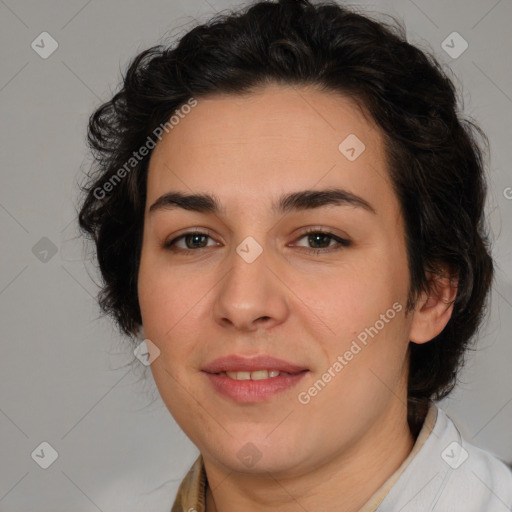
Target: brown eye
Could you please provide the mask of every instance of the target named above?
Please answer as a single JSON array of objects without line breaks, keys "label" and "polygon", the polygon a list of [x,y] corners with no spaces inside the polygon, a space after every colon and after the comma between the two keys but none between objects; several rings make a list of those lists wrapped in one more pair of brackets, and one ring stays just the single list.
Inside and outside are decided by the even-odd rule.
[{"label": "brown eye", "polygon": [[206,233],[195,231],[186,233],[185,233],[169,241],[164,244],[164,248],[178,251],[192,251],[208,247],[207,240],[212,238]]},{"label": "brown eye", "polygon": [[335,240],[334,239],[328,235],[324,233],[316,233],[307,235],[308,237],[308,243],[310,244],[317,245],[317,244],[321,247],[312,247],[315,248],[324,248],[329,247],[331,242]]},{"label": "brown eye", "polygon": [[[299,239],[307,238],[307,243],[311,246],[305,248],[316,253],[328,252],[350,246],[351,242],[350,241],[337,236],[332,233],[319,230],[311,230],[304,233]],[[305,246],[299,245],[297,247],[303,247]]]}]

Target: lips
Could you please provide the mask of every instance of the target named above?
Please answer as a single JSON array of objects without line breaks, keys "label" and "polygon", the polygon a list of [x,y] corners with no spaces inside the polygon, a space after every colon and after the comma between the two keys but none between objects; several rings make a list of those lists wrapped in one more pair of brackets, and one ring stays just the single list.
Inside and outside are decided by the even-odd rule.
[{"label": "lips", "polygon": [[275,395],[295,387],[302,378],[310,371],[305,367],[269,356],[260,356],[249,358],[233,355],[219,358],[206,365],[202,370],[213,389],[222,395],[237,403],[255,403],[268,400]]},{"label": "lips", "polygon": [[259,356],[247,358],[236,355],[231,355],[216,359],[202,368],[203,372],[217,374],[224,372],[254,372],[260,370],[272,370],[290,374],[295,374],[307,370],[308,368],[269,356]]}]

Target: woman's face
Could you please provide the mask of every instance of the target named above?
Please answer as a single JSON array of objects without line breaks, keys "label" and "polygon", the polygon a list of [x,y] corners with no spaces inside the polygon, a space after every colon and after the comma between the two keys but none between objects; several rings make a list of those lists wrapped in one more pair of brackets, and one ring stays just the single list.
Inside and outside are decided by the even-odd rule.
[{"label": "woman's face", "polygon": [[[387,425],[406,425],[407,346],[414,316],[405,316],[409,279],[402,215],[389,179],[380,132],[348,98],[310,88],[270,86],[246,96],[212,96],[199,102],[155,147],[149,166],[143,244],[137,285],[145,335],[161,352],[150,367],[162,398],[172,415],[209,463],[230,470],[252,472],[272,471],[276,475],[298,475],[340,456],[350,457],[358,446],[367,446],[380,436]],[[175,201],[177,196],[159,199],[170,193],[213,196],[218,203],[215,212],[208,201]]]}]

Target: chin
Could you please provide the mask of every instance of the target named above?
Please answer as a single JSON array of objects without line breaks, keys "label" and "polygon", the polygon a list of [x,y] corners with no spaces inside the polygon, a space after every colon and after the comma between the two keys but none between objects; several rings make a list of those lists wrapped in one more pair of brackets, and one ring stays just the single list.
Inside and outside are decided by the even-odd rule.
[{"label": "chin", "polygon": [[259,474],[268,476],[269,472],[274,476],[280,473],[284,476],[298,473],[303,465],[301,454],[297,452],[297,447],[301,444],[291,436],[282,435],[274,437],[267,428],[264,433],[241,435],[234,434],[235,440],[230,438],[226,445],[216,444],[213,450],[208,450],[214,458],[231,471],[233,471],[255,475]]}]

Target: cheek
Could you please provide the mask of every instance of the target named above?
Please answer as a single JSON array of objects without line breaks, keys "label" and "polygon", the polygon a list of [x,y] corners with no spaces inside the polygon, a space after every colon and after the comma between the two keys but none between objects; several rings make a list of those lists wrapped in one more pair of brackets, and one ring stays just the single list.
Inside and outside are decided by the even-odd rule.
[{"label": "cheek", "polygon": [[143,252],[138,277],[138,285],[139,303],[145,332],[148,336],[150,332],[156,339],[163,341],[171,334],[175,326],[184,319],[198,301],[201,295],[200,280],[191,276],[187,278],[183,273],[178,273],[165,263],[164,259]]},{"label": "cheek", "polygon": [[[375,314],[374,310],[360,311],[358,318],[345,318],[335,325],[337,336],[327,343],[322,340],[325,356],[323,364],[319,365],[314,379],[302,391],[311,396],[310,411],[315,412],[312,416],[325,417],[325,410],[338,411],[334,415],[340,418],[349,413],[354,419],[353,426],[364,424],[399,394],[407,367],[407,346],[406,321],[404,317],[404,308],[397,312],[401,305],[395,302],[395,309],[392,304]],[[380,313],[384,314],[385,321],[380,319]]]},{"label": "cheek", "polygon": [[[407,262],[399,252],[374,251],[366,257],[356,258],[351,264],[332,272],[322,280],[309,279],[300,290],[301,298],[312,308],[303,310],[310,318],[309,323],[318,323],[317,316],[328,328],[311,334],[318,339],[328,366],[332,365],[340,355],[347,355],[349,371],[342,372],[369,385],[370,369],[374,369],[376,374],[382,374],[385,380],[391,380],[401,372],[408,343],[407,332],[408,321],[405,317],[405,310],[409,280]],[[339,383],[345,379],[338,379]]]},{"label": "cheek", "polygon": [[301,299],[317,313],[338,336],[354,335],[366,327],[374,324],[396,302],[400,303],[405,310],[405,303],[408,287],[408,277],[407,266],[397,265],[388,259],[371,254],[367,257],[361,258],[342,268],[327,271],[322,278],[308,279],[297,289]]},{"label": "cheek", "polygon": [[157,258],[143,257],[141,261],[138,286],[140,307],[145,336],[158,346],[161,353],[161,363],[176,377],[194,369],[193,364],[197,359],[200,351],[207,345],[201,341],[205,336],[205,329],[211,322],[210,309],[206,302],[216,282],[205,275],[199,275],[195,272],[188,273],[183,271],[177,272],[161,262]]},{"label": "cheek", "polygon": [[141,261],[138,286],[140,306],[145,337],[153,342],[160,349],[160,354],[150,366],[153,377],[162,399],[171,414],[182,428],[188,429],[187,417],[182,412],[189,410],[187,405],[190,397],[186,391],[195,355],[193,341],[200,339],[200,333],[194,331],[201,322],[197,317],[199,292],[190,280],[165,272],[157,261],[142,257]]}]

